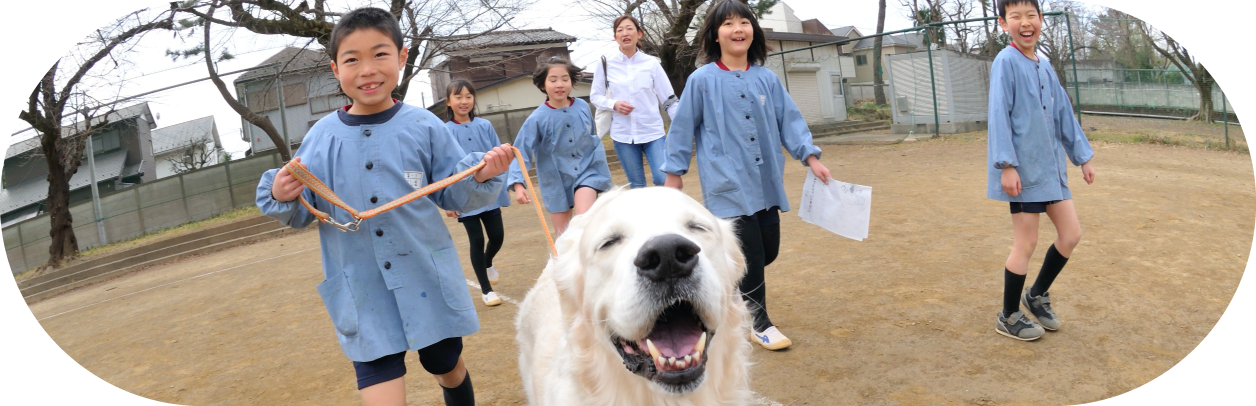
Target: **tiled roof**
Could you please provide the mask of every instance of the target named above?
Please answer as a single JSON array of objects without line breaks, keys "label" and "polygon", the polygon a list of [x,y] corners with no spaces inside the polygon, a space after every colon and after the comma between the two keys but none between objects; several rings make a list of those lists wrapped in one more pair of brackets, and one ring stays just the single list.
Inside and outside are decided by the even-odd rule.
[{"label": "tiled roof", "polygon": [[[117,122],[122,120],[139,116],[143,116],[149,123],[150,127],[156,124],[147,103],[143,102],[114,111],[108,115],[108,119],[112,122]],[[5,158],[7,159],[34,149],[40,148],[40,140],[33,130],[27,130],[19,133],[14,137],[27,136],[30,137],[22,141],[16,142],[9,146]],[[62,133],[62,137],[66,138],[83,130],[83,125],[80,123],[76,123],[72,126],[63,127]]]},{"label": "tiled roof", "polygon": [[[236,84],[260,78],[272,76],[282,67],[284,73],[302,71],[312,69],[322,68],[330,72],[330,59],[324,50],[293,47],[287,47],[264,61],[252,70],[245,73],[232,82]],[[274,66],[266,66],[271,64],[278,64]]]},{"label": "tiled roof", "polygon": [[449,44],[444,47],[445,51],[455,51],[473,49],[553,43],[564,43],[577,41],[576,37],[547,28],[545,29],[515,30],[509,31],[495,31],[478,34],[458,35],[440,38],[434,41]]},{"label": "tiled roof", "polygon": [[[4,213],[45,200],[47,196],[49,184],[46,178],[36,178],[0,190],[0,213]],[[96,177],[98,182],[117,178],[122,173],[126,157],[126,149],[99,155],[95,159]],[[70,192],[90,185],[91,172],[85,161],[69,181]]]},{"label": "tiled roof", "polygon": [[151,135],[153,148],[153,155],[156,156],[185,147],[193,143],[202,144],[213,141],[217,146],[220,142],[215,131],[215,123],[213,115],[153,130]]},{"label": "tiled roof", "polygon": [[[882,47],[886,47],[896,45],[920,48],[923,41],[923,35],[914,33],[904,33],[906,34],[889,35],[882,37]],[[857,50],[872,48],[874,45],[874,38],[866,38],[857,42],[854,49]]]}]

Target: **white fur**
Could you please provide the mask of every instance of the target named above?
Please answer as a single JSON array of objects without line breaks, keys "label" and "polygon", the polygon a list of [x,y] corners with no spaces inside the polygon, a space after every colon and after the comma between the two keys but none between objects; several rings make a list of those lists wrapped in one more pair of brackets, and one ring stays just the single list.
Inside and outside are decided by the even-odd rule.
[{"label": "white fur", "polygon": [[[627,191],[617,190],[602,196],[586,214],[576,217],[556,243],[557,256],[551,258],[535,285],[524,299],[516,322],[520,372],[529,403],[535,406],[602,405],[747,405],[752,397],[748,378],[750,343],[746,339],[750,324],[745,305],[737,291],[737,283],[744,274],[744,259],[730,222],[718,219],[690,197],[672,188],[657,187]],[[677,234],[696,243],[702,249],[692,278],[697,282],[693,302],[704,323],[715,334],[708,339],[705,376],[698,388],[683,394],[670,393],[651,381],[628,371],[610,339],[612,333],[630,339],[643,338],[655,321],[649,312],[656,307],[640,299],[638,276],[633,260],[646,240],[664,234]],[[618,244],[599,250],[609,235],[617,233],[624,236]],[[706,230],[692,228],[693,223],[704,226]]]}]

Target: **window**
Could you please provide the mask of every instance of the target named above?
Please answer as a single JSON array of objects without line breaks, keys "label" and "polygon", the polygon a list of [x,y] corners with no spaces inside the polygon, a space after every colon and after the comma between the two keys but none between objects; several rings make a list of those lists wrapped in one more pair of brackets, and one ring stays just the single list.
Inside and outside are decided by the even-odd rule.
[{"label": "window", "polygon": [[[91,136],[91,147],[94,153],[98,155],[116,150],[120,148],[120,138],[117,131],[110,131],[102,133],[98,133]],[[84,157],[87,153],[87,148],[84,148]]]},{"label": "window", "polygon": [[247,93],[247,104],[250,110],[255,113],[259,113],[278,109],[278,94],[274,89],[264,88],[264,89]]},{"label": "window", "polygon": [[335,110],[349,103],[348,99],[340,95],[328,95],[309,98],[309,103],[312,114],[316,114]]},{"label": "window", "polygon": [[289,107],[301,105],[307,103],[307,91],[305,83],[296,83],[294,84],[290,84],[283,86],[284,94],[283,93],[285,107]]},{"label": "window", "polygon": [[856,64],[859,66],[863,66],[868,64],[868,59],[867,55],[857,55],[855,56],[856,60]]}]

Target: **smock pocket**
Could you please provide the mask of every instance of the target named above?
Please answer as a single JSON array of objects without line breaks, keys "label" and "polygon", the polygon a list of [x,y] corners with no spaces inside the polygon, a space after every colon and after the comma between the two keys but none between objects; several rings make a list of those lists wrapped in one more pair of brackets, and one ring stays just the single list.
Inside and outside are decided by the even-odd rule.
[{"label": "smock pocket", "polygon": [[358,315],[352,293],[348,285],[348,280],[344,273],[339,273],[319,284],[316,288],[322,300],[337,331],[342,335],[351,337],[356,335],[359,326]]},{"label": "smock pocket", "polygon": [[469,294],[468,284],[462,276],[461,265],[458,259],[456,248],[451,247],[433,252],[432,256],[433,270],[438,276],[441,292],[447,305],[454,310],[467,310],[474,307]]}]

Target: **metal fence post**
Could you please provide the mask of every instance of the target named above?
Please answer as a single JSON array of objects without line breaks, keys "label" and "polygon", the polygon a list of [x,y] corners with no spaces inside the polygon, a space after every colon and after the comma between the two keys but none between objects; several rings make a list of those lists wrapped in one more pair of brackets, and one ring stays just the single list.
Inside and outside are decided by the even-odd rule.
[{"label": "metal fence post", "polygon": [[933,103],[933,112],[935,120],[934,137],[940,137],[940,121],[939,117],[935,76],[931,41],[929,35],[930,30],[926,27],[924,30],[925,44],[927,52],[929,64],[929,69]]},{"label": "metal fence post", "polygon": [[1074,77],[1073,86],[1074,84],[1075,96],[1074,105],[1076,118],[1080,127],[1082,121],[1081,114],[1081,103],[1075,54],[1073,36],[1071,26],[1071,14],[1066,12],[1063,16],[1066,20],[1067,31],[1069,39],[1069,44],[1070,56],[1072,60],[1072,66]]}]

